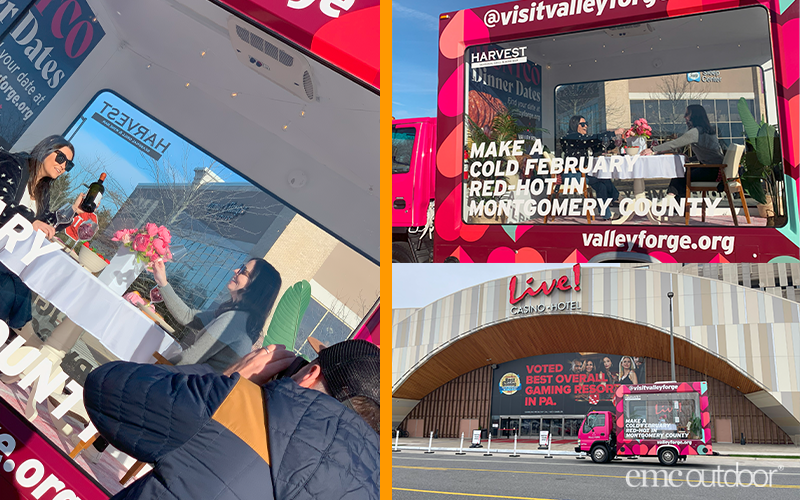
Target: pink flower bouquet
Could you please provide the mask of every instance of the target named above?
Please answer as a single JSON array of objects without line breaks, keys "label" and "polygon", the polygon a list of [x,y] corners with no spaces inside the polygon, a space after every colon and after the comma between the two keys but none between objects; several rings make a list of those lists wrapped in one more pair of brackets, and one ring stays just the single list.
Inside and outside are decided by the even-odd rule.
[{"label": "pink flower bouquet", "polygon": [[137,254],[137,261],[148,263],[156,262],[160,259],[169,261],[172,257],[169,247],[171,240],[171,233],[166,227],[157,225],[152,223],[146,223],[143,229],[123,229],[116,232],[111,241],[120,241],[127,247]]},{"label": "pink flower bouquet", "polygon": [[643,136],[647,138],[650,138],[652,134],[652,129],[644,118],[640,118],[635,121],[632,127],[624,132],[623,137],[627,139],[627,138],[639,136]]}]

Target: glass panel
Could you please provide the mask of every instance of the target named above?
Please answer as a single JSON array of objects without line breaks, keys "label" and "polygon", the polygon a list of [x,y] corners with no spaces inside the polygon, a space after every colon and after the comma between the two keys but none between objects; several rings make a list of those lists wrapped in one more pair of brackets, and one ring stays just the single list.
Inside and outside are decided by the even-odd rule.
[{"label": "glass panel", "polygon": [[552,420],[551,427],[551,433],[554,437],[558,437],[562,436],[563,423],[563,419],[558,418]]},{"label": "glass panel", "polygon": [[571,437],[578,436],[578,433],[582,419],[566,418],[564,420],[564,437]]},{"label": "glass panel", "polygon": [[659,101],[655,100],[645,100],[645,115],[649,123],[661,124],[662,122],[659,111],[660,107],[659,105]]},{"label": "glass panel", "polygon": [[728,100],[715,100],[716,110],[716,121],[721,122],[730,121],[730,116],[728,112]]},{"label": "glass panel", "polygon": [[718,133],[719,137],[724,138],[730,138],[731,136],[731,128],[730,123],[718,123],[717,125]]},{"label": "glass panel", "polygon": [[[731,208],[725,198],[703,217],[698,207],[702,193],[696,190],[689,201],[679,205],[687,190],[680,166],[660,173],[656,164],[682,160],[673,156],[690,155],[705,163],[721,163],[724,152],[716,147],[720,139],[742,137],[740,129],[728,130],[736,115],[730,110],[737,94],[748,99],[751,104],[774,98],[763,89],[774,82],[754,78],[769,61],[732,50],[722,71],[712,66],[721,53],[700,43],[701,51],[692,61],[703,68],[679,67],[672,74],[652,74],[657,70],[647,65],[624,63],[622,55],[611,63],[609,44],[620,50],[667,35],[657,52],[680,46],[695,46],[694,39],[714,35],[706,30],[745,23],[759,26],[759,35],[752,38],[767,58],[770,49],[769,20],[762,8],[750,8],[703,14],[704,19],[714,16],[715,23],[701,23],[699,15],[651,22],[643,36],[611,40],[604,29],[470,46],[465,51],[465,157],[461,204],[463,221],[468,224],[525,225],[544,224],[589,225],[623,219],[618,224],[686,226],[685,210],[689,209],[690,225],[728,227],[731,223]],[[645,118],[649,126],[641,124],[627,134],[642,150],[656,146],[666,156],[638,156],[630,174],[623,173],[618,163],[627,160],[619,156],[620,130],[629,130],[639,118]],[[709,136],[697,141],[711,147],[670,148],[663,143],[686,134],[690,124]],[[570,69],[595,58],[608,62],[584,73]],[[695,115],[696,124],[685,121],[686,107],[700,104],[702,110]],[[681,250],[675,237],[671,246],[657,242],[657,248],[673,254]],[[751,226],[767,227],[768,219],[751,215]],[[498,60],[501,55],[524,52],[524,56]],[[737,45],[724,32],[720,43]],[[777,109],[774,102],[763,105],[765,111]],[[594,167],[576,171],[578,162]],[[645,185],[644,192],[634,193],[632,187]],[[733,240],[728,240],[726,253],[733,252]],[[688,25],[699,31],[685,31]],[[542,70],[551,80],[541,78]]]},{"label": "glass panel", "polygon": [[[63,226],[57,236],[69,245],[88,238],[91,249],[113,262],[105,270],[113,270],[123,260],[121,252],[140,248],[142,262],[165,261],[165,274],[173,297],[163,302],[150,292],[156,285],[152,272],[145,270],[127,280],[117,280],[114,273],[96,273],[85,286],[106,284],[116,294],[146,309],[147,316],[155,317],[164,330],[178,342],[170,346],[169,340],[161,342],[167,358],[178,364],[193,362],[207,363],[219,372],[234,361],[230,352],[242,357],[262,342],[269,325],[268,318],[283,291],[301,279],[314,280],[316,289],[338,300],[343,284],[322,276],[342,261],[330,251],[320,255],[319,275],[296,257],[298,248],[319,243],[315,238],[324,237],[323,247],[332,249],[341,245],[328,234],[310,236],[298,233],[297,224],[307,227],[308,221],[272,194],[239,175],[233,166],[225,165],[122,97],[108,91],[99,93],[65,134],[75,147],[75,168],[61,176],[50,188],[51,209],[56,209],[86,191],[85,185],[97,180],[105,172],[104,192],[93,215],[84,215],[98,226],[93,235],[74,229],[84,221],[79,216]],[[355,324],[367,311],[356,307],[344,307],[339,315],[312,302],[301,324],[295,347],[301,346],[312,332],[328,345],[347,339],[352,329],[343,319]],[[195,352],[183,359],[180,352],[194,345],[204,335],[219,336],[229,349]],[[74,350],[82,358],[89,357],[85,342],[79,341]],[[365,259],[356,255],[350,263],[371,266]],[[122,230],[140,232],[132,242],[132,236],[122,234]],[[353,287],[364,285],[364,279],[354,277]],[[141,325],[142,330],[153,334],[151,323]],[[301,351],[313,359],[313,351]]]},{"label": "glass panel", "polygon": [[554,419],[544,418],[543,417],[541,427],[541,431],[550,431],[553,420]]},{"label": "glass panel", "polygon": [[392,174],[409,172],[411,162],[414,143],[416,135],[416,129],[412,127],[407,128],[393,128],[392,135]]},{"label": "glass panel", "polygon": [[643,117],[647,118],[645,114],[644,101],[642,100],[630,100],[630,110],[631,116],[630,121],[633,122],[637,119]]},{"label": "glass panel", "polygon": [[704,100],[700,101],[703,108],[704,108],[708,116],[709,121],[716,122],[716,116],[715,105],[713,100]]},{"label": "glass panel", "polygon": [[702,437],[700,422],[699,397],[698,393],[676,393],[625,395],[624,400],[624,414],[626,430],[625,439],[676,439],[681,438],[698,439]]},{"label": "glass panel", "polygon": [[738,100],[729,100],[730,121],[735,122],[740,121],[740,117],[738,109]]}]

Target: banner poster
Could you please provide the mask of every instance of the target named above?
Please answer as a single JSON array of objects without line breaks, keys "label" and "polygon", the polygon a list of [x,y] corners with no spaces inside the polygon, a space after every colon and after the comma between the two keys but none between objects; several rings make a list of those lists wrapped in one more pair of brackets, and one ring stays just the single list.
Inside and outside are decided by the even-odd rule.
[{"label": "banner poster", "polygon": [[[497,135],[493,129],[516,129],[516,138],[532,142],[536,137],[541,138],[542,111],[541,102],[541,67],[528,59],[525,46],[505,49],[497,45],[487,45],[473,48],[468,55],[471,59],[468,100],[470,126],[482,129],[487,136],[493,137]],[[505,121],[507,117],[514,119],[515,127],[509,127]]]},{"label": "banner poster", "polygon": [[612,400],[618,384],[646,383],[645,358],[622,355],[614,355],[598,353],[562,353],[524,358],[501,364],[494,370],[491,409],[491,415],[544,415],[549,414],[584,415],[591,411],[614,411]]},{"label": "banner poster", "polygon": [[16,14],[16,21],[12,20],[12,16],[2,17],[6,10],[0,10],[0,29],[5,34],[0,43],[0,147],[9,150],[86,58],[103,37],[105,33],[85,0],[38,0],[27,10],[23,10],[24,3]]}]

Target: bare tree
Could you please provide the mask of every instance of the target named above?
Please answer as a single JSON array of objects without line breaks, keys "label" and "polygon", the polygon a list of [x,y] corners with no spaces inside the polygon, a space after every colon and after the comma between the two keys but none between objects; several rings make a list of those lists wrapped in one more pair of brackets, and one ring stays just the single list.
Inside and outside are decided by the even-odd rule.
[{"label": "bare tree", "polygon": [[685,123],[684,116],[687,105],[694,101],[700,102],[708,96],[706,92],[696,90],[696,85],[688,81],[685,73],[662,76],[657,85],[658,92],[651,93],[651,99],[659,102],[660,114],[660,130],[663,136],[669,136],[682,133],[685,129]]}]

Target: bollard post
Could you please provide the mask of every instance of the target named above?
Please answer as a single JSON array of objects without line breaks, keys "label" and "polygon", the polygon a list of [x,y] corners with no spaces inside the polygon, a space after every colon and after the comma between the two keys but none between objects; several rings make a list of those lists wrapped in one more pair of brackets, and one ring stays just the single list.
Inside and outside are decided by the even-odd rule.
[{"label": "bollard post", "polygon": [[488,436],[487,453],[482,454],[485,456],[492,456],[491,449],[491,431],[490,433],[489,431]]},{"label": "bollard post", "polygon": [[553,456],[551,453],[551,446],[552,434],[550,433],[549,432],[548,437],[547,448],[548,452],[546,456],[545,454],[545,458],[553,458]]},{"label": "bollard post", "polygon": [[399,452],[402,451],[398,449],[399,445],[400,430],[398,429],[396,434],[395,443],[394,449],[391,451],[395,452]]},{"label": "bollard post", "polygon": [[463,452],[464,433],[462,431],[461,438],[459,452],[456,453],[456,455],[464,455],[467,453]]},{"label": "bollard post", "polygon": [[520,457],[519,453],[518,455],[517,452],[517,434],[515,431],[514,438],[514,447],[513,454],[509,455],[511,457]]},{"label": "bollard post", "polygon": [[434,432],[432,431],[431,431],[429,440],[429,444],[428,451],[423,452],[426,454],[431,454],[436,453],[431,450],[432,446],[432,441]]}]

